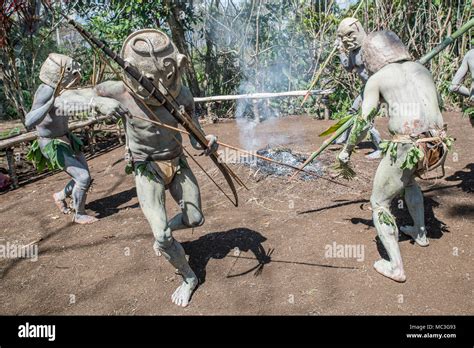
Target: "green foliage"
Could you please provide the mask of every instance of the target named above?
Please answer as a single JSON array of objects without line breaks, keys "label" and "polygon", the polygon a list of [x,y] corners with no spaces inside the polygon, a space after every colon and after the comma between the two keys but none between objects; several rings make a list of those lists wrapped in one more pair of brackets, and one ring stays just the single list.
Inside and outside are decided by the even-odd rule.
[{"label": "green foliage", "polygon": [[379,144],[379,147],[383,154],[389,153],[391,160],[392,164],[396,162],[397,158],[397,155],[398,143],[390,141],[384,141]]},{"label": "green foliage", "polygon": [[359,115],[355,118],[353,127],[348,139],[347,143],[352,145],[356,145],[358,140],[362,133],[366,131],[369,127],[371,122],[360,115]]},{"label": "green foliage", "polygon": [[381,224],[384,224],[396,228],[396,222],[394,218],[390,213],[385,211],[381,209],[378,214],[378,219]]},{"label": "green foliage", "polygon": [[452,149],[455,141],[456,140],[452,137],[447,136],[442,139],[443,143],[444,142],[450,152]]},{"label": "green foliage", "polygon": [[350,165],[349,163],[345,163],[338,161],[335,166],[334,168],[338,175],[347,180],[353,180],[356,175],[356,173]]},{"label": "green foliage", "polygon": [[406,157],[400,168],[403,169],[412,169],[416,167],[419,161],[423,159],[424,156],[423,151],[416,146],[414,146],[410,148],[410,149],[407,153]]},{"label": "green foliage", "polygon": [[338,120],[338,122],[330,127],[319,135],[321,137],[323,137],[334,133],[340,128],[348,121],[355,116],[353,115],[348,115]]},{"label": "green foliage", "polygon": [[465,117],[474,118],[474,107],[470,107],[466,109],[463,114]]},{"label": "green foliage", "polygon": [[[135,175],[139,175],[144,176],[150,181],[155,181],[156,179],[155,173],[149,168],[149,162],[142,162],[138,163],[135,163],[134,168]],[[127,174],[131,174],[130,168],[127,169],[127,166],[125,170]]]},{"label": "green foliage", "polygon": [[127,175],[131,175],[134,172],[132,163],[127,163],[127,165],[125,167],[125,172]]},{"label": "green foliage", "polygon": [[44,146],[43,150],[46,156],[43,153],[40,148],[38,140],[34,140],[31,145],[29,151],[26,156],[26,159],[32,162],[38,172],[43,172],[46,168],[50,170],[60,170],[64,169],[65,163],[65,156],[73,156],[80,151],[83,145],[82,141],[77,136],[70,132],[69,137],[71,144],[70,145],[61,140],[57,139],[52,140]]}]

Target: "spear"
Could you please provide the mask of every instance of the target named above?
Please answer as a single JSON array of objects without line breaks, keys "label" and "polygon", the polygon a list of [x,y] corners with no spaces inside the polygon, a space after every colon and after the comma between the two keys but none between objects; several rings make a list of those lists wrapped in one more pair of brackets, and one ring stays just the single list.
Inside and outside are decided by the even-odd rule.
[{"label": "spear", "polygon": [[[289,181],[290,181],[304,168],[310,163],[318,156],[335,140],[346,130],[350,128],[354,122],[356,115],[350,117],[346,117],[347,121],[343,122],[338,121],[338,127],[331,127],[331,129],[337,131],[330,138],[326,140],[320,148],[311,155],[290,178]],[[470,29],[474,26],[474,17],[456,31],[450,36],[446,37],[442,42],[433,49],[418,60],[419,63],[424,64],[428,63],[432,59],[448,46]],[[320,135],[327,135],[329,131],[325,131]]]},{"label": "spear", "polygon": [[450,36],[448,36],[438,45],[432,50],[419,59],[419,63],[423,64],[423,65],[427,63],[444,49],[452,43],[470,29],[474,26],[474,18],[470,20],[462,26]]}]

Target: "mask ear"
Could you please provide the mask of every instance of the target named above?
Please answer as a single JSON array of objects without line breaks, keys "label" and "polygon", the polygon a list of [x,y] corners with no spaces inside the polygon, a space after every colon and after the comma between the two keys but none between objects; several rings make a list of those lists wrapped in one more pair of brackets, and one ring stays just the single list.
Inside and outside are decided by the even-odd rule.
[{"label": "mask ear", "polygon": [[187,57],[186,56],[182,54],[178,54],[177,57],[177,64],[179,69],[184,69],[187,65],[189,61]]}]

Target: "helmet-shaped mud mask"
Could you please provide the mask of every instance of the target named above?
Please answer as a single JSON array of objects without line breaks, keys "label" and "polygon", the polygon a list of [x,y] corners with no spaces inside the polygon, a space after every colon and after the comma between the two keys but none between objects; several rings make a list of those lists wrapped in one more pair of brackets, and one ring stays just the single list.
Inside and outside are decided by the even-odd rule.
[{"label": "helmet-shaped mud mask", "polygon": [[405,46],[398,36],[393,31],[375,31],[377,32],[370,33],[364,41],[362,48],[362,57],[365,66],[370,73],[375,73],[388,64],[412,59],[410,54]]},{"label": "helmet-shaped mud mask", "polygon": [[349,51],[355,50],[361,46],[366,36],[366,33],[364,29],[358,19],[349,17],[342,20],[338,27],[337,32],[338,39],[341,41],[344,50]]},{"label": "helmet-shaped mud mask", "polygon": [[68,56],[55,53],[51,53],[42,65],[40,71],[39,77],[42,82],[54,88],[55,88],[60,81],[61,87],[66,88],[72,87],[79,82],[81,77],[80,70],[80,64]]},{"label": "helmet-shaped mud mask", "polygon": [[[167,35],[160,30],[152,29],[142,29],[131,34],[124,42],[121,52],[123,59],[138,69],[143,75],[151,80],[159,89],[161,93],[174,97],[178,96],[181,90],[181,77],[182,69],[186,62],[186,57],[178,52],[177,48]],[[134,79],[125,73],[125,80],[136,95],[146,101],[147,104],[154,105],[161,105],[155,98],[151,97],[147,91]]]}]

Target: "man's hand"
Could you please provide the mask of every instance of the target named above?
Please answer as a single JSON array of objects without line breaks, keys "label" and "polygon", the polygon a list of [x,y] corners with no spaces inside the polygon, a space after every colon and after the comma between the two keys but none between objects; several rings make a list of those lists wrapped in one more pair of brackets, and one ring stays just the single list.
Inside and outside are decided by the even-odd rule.
[{"label": "man's hand", "polygon": [[113,99],[97,98],[93,98],[91,102],[94,108],[98,113],[102,115],[114,117],[114,118],[118,119],[124,116],[131,116],[128,110],[119,102]]},{"label": "man's hand", "polygon": [[210,134],[206,136],[206,138],[208,141],[208,147],[204,152],[205,155],[208,156],[217,151],[218,147],[217,138],[217,136]]},{"label": "man's hand", "polygon": [[341,38],[337,37],[334,43],[334,44],[337,50],[341,53],[346,53],[346,52],[342,43],[342,42]]},{"label": "man's hand", "polygon": [[343,164],[347,164],[350,160],[350,154],[346,148],[345,148],[339,153],[338,158],[338,160]]}]

